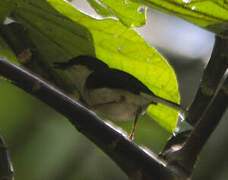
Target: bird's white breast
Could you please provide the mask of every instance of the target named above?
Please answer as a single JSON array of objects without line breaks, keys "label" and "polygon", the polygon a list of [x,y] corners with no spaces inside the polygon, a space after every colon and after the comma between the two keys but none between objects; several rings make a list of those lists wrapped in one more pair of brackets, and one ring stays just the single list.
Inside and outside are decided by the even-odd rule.
[{"label": "bird's white breast", "polygon": [[147,106],[151,102],[143,97],[124,90],[119,89],[99,88],[97,89],[90,90],[83,95],[83,97],[88,105],[93,110],[99,115],[100,115],[104,118],[106,118],[112,120],[119,120],[124,121],[133,120],[135,119],[137,110],[141,107],[143,107],[145,111]]}]

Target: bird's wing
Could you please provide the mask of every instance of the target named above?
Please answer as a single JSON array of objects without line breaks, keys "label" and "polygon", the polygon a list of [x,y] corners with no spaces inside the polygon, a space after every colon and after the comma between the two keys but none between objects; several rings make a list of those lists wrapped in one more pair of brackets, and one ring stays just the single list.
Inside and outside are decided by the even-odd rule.
[{"label": "bird's wing", "polygon": [[149,94],[153,94],[150,90],[137,79],[133,76],[125,72],[115,69],[109,68],[108,65],[96,58],[91,56],[87,56],[83,55],[84,56],[79,56],[75,58],[73,58],[67,62],[63,62],[59,63],[59,62],[54,63],[55,68],[66,70],[71,67],[75,65],[83,65],[85,66],[90,70],[94,72],[89,76],[87,80],[86,85],[88,89],[103,88],[103,87],[117,89],[121,89],[129,91],[136,94],[140,94],[142,92]]},{"label": "bird's wing", "polygon": [[135,94],[139,94],[142,92],[149,94],[153,94],[145,85],[133,76],[125,72],[115,69],[110,68],[106,68],[101,71],[94,71],[88,78],[86,83],[86,87],[89,89],[104,88],[120,89],[129,91]]},{"label": "bird's wing", "polygon": [[123,71],[118,70],[116,69],[108,68],[101,71],[95,71],[89,75],[86,82],[86,86],[88,89],[107,88],[116,89],[120,89],[125,90],[144,97],[150,100],[151,100],[151,104],[155,104],[160,103],[170,107],[178,110],[179,111],[184,112],[180,105],[173,102],[157,96],[144,85],[143,83],[133,76]]}]

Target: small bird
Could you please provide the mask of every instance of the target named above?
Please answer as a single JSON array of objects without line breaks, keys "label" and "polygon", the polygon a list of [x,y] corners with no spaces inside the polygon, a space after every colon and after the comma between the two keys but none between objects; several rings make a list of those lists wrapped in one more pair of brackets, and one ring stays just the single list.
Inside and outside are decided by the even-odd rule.
[{"label": "small bird", "polygon": [[54,67],[65,72],[68,76],[68,77],[74,84],[79,93],[80,97],[80,101],[100,116],[106,119],[115,120],[119,120],[123,121],[134,120],[133,126],[130,134],[129,139],[131,140],[133,139],[137,121],[139,117],[145,113],[148,106],[151,104],[155,106],[159,103],[161,103],[176,109],[180,110],[180,106],[177,104],[161,98],[157,96],[152,92],[141,82],[133,76],[123,71],[117,70],[118,69],[109,68],[108,65],[96,58],[91,56],[82,55],[67,61],[69,62],[54,63]]}]

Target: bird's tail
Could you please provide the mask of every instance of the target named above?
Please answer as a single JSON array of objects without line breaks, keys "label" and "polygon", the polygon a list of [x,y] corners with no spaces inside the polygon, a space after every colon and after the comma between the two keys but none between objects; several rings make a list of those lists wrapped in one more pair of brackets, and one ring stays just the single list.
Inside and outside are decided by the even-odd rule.
[{"label": "bird's tail", "polygon": [[178,104],[173,102],[157,96],[152,94],[149,94],[141,92],[140,94],[145,98],[150,100],[154,103],[160,103],[167,106],[177,110],[181,112],[181,113],[185,113],[185,110]]}]

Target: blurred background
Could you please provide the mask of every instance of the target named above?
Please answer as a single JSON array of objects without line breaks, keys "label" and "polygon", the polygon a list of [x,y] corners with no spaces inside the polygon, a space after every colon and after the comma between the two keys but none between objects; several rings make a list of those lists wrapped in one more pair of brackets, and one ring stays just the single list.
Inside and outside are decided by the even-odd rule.
[{"label": "blurred background", "polygon": [[[0,80],[0,131],[7,142],[15,171],[15,179],[18,180],[90,180],[101,180],[105,179],[114,180],[128,180],[125,175],[105,154],[78,132],[73,127],[66,119],[41,102],[5,81]],[[184,107],[188,107],[191,103],[197,90],[203,69],[210,57],[214,42],[214,34],[195,26],[175,17],[167,15],[152,9],[148,9],[147,14],[148,21],[146,25],[136,30],[149,44],[157,49],[169,62],[174,68],[177,74],[181,96],[181,103]],[[225,155],[228,150],[228,137],[226,132],[228,113],[227,111],[221,122],[207,143],[201,155],[193,176],[193,180],[223,180],[228,179],[228,157]],[[170,135],[149,119],[148,122],[141,125],[138,122],[136,133],[141,134],[146,133],[151,136],[151,142],[149,147],[155,152],[159,152],[162,148]],[[96,18],[100,18],[90,6],[83,0],[72,1],[76,7],[85,13],[92,15]],[[140,142],[143,146],[143,134]]]}]

